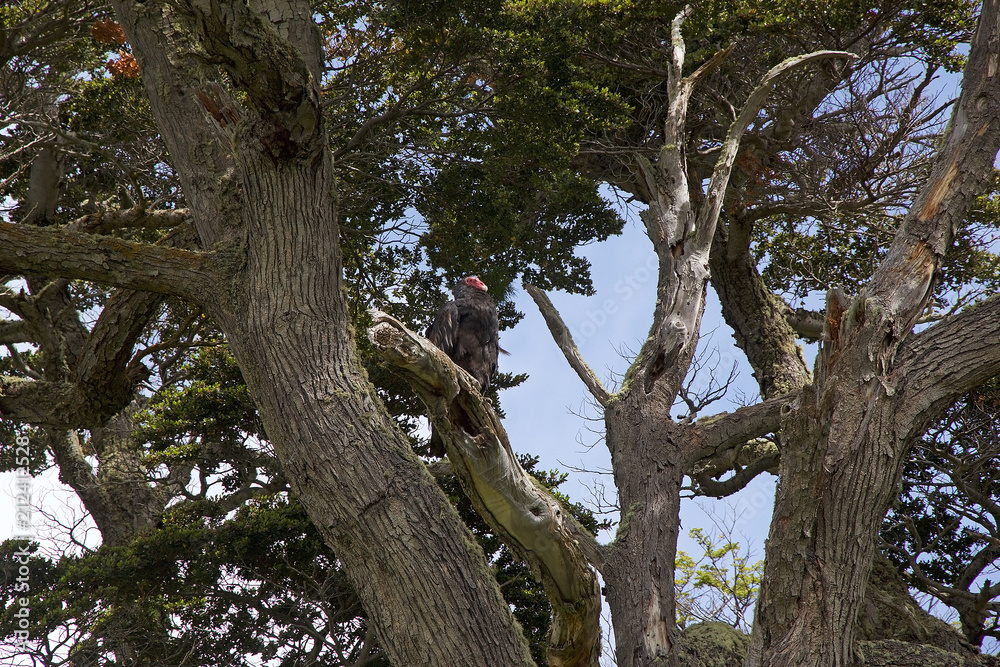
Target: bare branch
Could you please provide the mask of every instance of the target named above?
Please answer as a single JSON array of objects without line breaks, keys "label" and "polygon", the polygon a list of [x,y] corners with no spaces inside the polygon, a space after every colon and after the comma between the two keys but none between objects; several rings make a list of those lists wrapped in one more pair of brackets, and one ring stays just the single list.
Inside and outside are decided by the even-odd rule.
[{"label": "bare branch", "polygon": [[611,395],[582,358],[569,330],[546,294],[532,285],[524,282],[524,287],[535,302],[544,318],[554,340],[566,358],[569,364],[582,380],[596,401],[602,406],[606,406],[611,399]]},{"label": "bare branch", "polygon": [[842,51],[818,51],[788,59],[771,69],[750,96],[737,119],[730,127],[720,155],[711,178],[705,203],[700,209],[696,225],[696,243],[701,247],[711,242],[726,190],[742,137],[747,128],[757,117],[777,79],[790,70],[815,61],[836,58],[855,60],[857,56],[851,53]]},{"label": "bare branch", "polygon": [[18,343],[33,342],[33,338],[28,324],[22,321],[10,321],[4,320],[0,322],[0,344],[9,345]]},{"label": "bare branch", "polygon": [[794,409],[800,393],[796,391],[752,405],[740,408],[732,413],[724,413],[699,420],[694,425],[700,435],[701,449],[697,458],[717,457],[754,439],[779,430],[781,421]]},{"label": "bare branch", "polygon": [[[688,408],[688,413],[677,418],[683,423],[689,423],[695,420],[700,412],[713,403],[723,398],[738,376],[738,364],[734,361],[726,380],[719,382],[717,376],[719,361],[718,347],[709,352],[699,350],[691,362],[689,368],[687,381],[679,388],[678,395]],[[706,385],[703,380],[706,375],[708,379]],[[711,337],[703,336],[703,341]],[[705,369],[711,362],[711,367]]]},{"label": "bare branch", "polygon": [[919,437],[930,421],[937,418],[960,397],[991,378],[1000,375],[1000,294],[954,317],[945,320],[907,339],[898,352],[896,374],[907,378],[899,402],[900,424],[912,424],[912,438]]}]

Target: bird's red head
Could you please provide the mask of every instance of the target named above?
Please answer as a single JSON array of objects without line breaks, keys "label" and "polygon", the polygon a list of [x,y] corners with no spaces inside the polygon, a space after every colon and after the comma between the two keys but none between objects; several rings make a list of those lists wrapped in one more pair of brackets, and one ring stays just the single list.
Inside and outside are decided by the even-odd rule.
[{"label": "bird's red head", "polygon": [[474,276],[469,276],[463,279],[463,281],[466,285],[485,292],[489,290],[487,287],[478,277]]}]

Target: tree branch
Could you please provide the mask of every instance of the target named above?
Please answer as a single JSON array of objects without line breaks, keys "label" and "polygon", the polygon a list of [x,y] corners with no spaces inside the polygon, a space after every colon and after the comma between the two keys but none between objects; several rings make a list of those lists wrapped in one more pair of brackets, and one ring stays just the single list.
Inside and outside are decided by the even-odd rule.
[{"label": "tree branch", "polygon": [[189,209],[148,210],[142,206],[135,206],[129,209],[119,210],[106,210],[102,209],[95,212],[81,217],[69,223],[68,228],[93,234],[107,234],[115,230],[123,228],[160,229],[169,229],[191,222],[191,214]]},{"label": "tree branch", "polygon": [[[80,383],[92,387],[92,391],[105,393],[110,397],[118,395],[121,410],[131,401],[136,381],[147,371],[140,363],[131,364],[136,341],[151,319],[157,312],[164,299],[163,295],[148,291],[114,290],[88,336],[86,345],[79,355],[76,368],[76,377]],[[156,247],[191,247],[196,241],[193,228],[185,226],[167,234]]]},{"label": "tree branch", "polygon": [[[844,320],[842,337],[851,336],[863,328],[865,337],[877,337],[890,343],[909,331],[932,294],[937,272],[958,228],[975,199],[993,179],[993,163],[1000,145],[1000,74],[997,67],[1000,56],[1000,2],[983,2],[982,11],[964,72],[962,91],[928,178],[897,232],[886,256]],[[860,344],[870,357],[882,343],[873,339]],[[864,324],[873,314],[878,318],[879,326]],[[892,356],[891,345],[883,358]]]},{"label": "tree branch", "polygon": [[603,565],[602,547],[518,463],[504,429],[488,400],[481,395],[471,377],[430,342],[405,328],[401,323],[381,311],[371,310],[374,323],[367,333],[377,352],[405,378],[428,408],[431,419],[444,444],[455,473],[478,512],[512,550],[528,563],[543,583],[554,612],[549,650],[551,664],[595,664],[600,648],[600,592],[595,574],[587,564]]},{"label": "tree branch", "polygon": [[822,338],[825,321],[825,313],[800,308],[792,310],[786,303],[785,319],[788,324],[794,331],[796,335],[810,342],[817,342]]},{"label": "tree branch", "polygon": [[93,281],[99,283],[181,297],[203,305],[214,292],[215,279],[212,268],[214,256],[210,254],[147,244],[59,229],[33,227],[14,224],[0,224],[0,272],[17,274],[30,273]]},{"label": "tree branch", "polygon": [[0,345],[8,345],[18,343],[32,342],[34,340],[31,334],[30,328],[26,322],[22,321],[14,321],[4,320],[0,322]]},{"label": "tree branch", "polygon": [[[777,474],[777,467],[780,461],[780,454],[775,443],[771,440],[756,446],[742,447],[734,451],[733,460],[722,470],[713,465],[697,469],[691,474],[691,478],[696,485],[693,489],[696,494],[722,498],[733,494],[741,490],[761,473],[767,471]],[[721,482],[714,478],[728,470],[734,470],[734,475]]]},{"label": "tree branch", "polygon": [[765,283],[748,248],[734,247],[733,230],[743,231],[750,226],[733,216],[729,225],[718,225],[709,258],[712,283],[719,298],[725,320],[733,329],[736,343],[746,354],[752,368],[763,398],[772,398],[802,387],[812,378],[796,339],[796,332],[786,319],[787,306],[782,298],[771,291]]},{"label": "tree branch", "polygon": [[800,393],[795,391],[750,406],[742,407],[732,413],[724,413],[699,420],[694,424],[701,448],[695,458],[700,459],[723,456],[728,452],[752,440],[778,431],[782,420],[794,409]]},{"label": "tree branch", "polygon": [[207,110],[202,99],[204,93],[191,82],[211,82],[213,72],[195,55],[196,41],[187,42],[178,38],[178,22],[182,22],[181,13],[163,3],[139,3],[112,0],[113,5],[121,25],[140,65],[144,87],[173,166],[180,180],[185,199],[191,210],[192,221],[197,229],[203,248],[212,248],[218,241],[239,239],[240,229],[232,203],[237,196],[231,139]]},{"label": "tree branch", "polygon": [[919,437],[930,422],[937,418],[960,397],[990,379],[1000,374],[1000,294],[905,340],[898,353],[895,375],[907,378],[898,402],[900,413],[898,424],[913,424],[910,433],[912,438]]},{"label": "tree branch", "polygon": [[536,303],[557,345],[563,353],[569,364],[581,379],[597,402],[602,406],[606,406],[611,399],[611,395],[582,358],[569,330],[546,294],[537,288],[525,282],[523,286]]},{"label": "tree branch", "polygon": [[19,377],[0,377],[0,411],[5,417],[26,423],[62,430],[100,427],[133,400],[138,377],[135,369],[128,369],[135,341],[162,302],[162,297],[152,292],[115,291],[106,305],[72,368],[77,382],[62,382],[42,379],[25,368],[21,371],[31,379]]},{"label": "tree branch", "polygon": [[834,58],[857,59],[857,55],[842,51],[819,51],[787,59],[770,70],[750,96],[736,121],[730,126],[720,155],[711,178],[705,203],[700,209],[696,223],[696,245],[705,246],[712,240],[726,190],[742,137],[748,127],[757,117],[777,79],[790,70],[814,61]]},{"label": "tree branch", "polygon": [[76,383],[47,381],[11,376],[0,376],[0,416],[24,423],[56,429],[66,429],[96,427],[107,419],[103,415],[99,417],[95,415],[94,400],[85,394]]}]

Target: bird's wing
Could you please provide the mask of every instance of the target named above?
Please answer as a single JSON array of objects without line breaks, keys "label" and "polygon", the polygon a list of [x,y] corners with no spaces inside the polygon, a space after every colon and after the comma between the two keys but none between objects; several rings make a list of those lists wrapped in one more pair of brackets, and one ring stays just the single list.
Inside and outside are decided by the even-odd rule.
[{"label": "bird's wing", "polygon": [[453,301],[449,301],[443,306],[426,332],[426,337],[442,351],[451,356],[457,342],[460,328],[460,319],[457,304]]}]

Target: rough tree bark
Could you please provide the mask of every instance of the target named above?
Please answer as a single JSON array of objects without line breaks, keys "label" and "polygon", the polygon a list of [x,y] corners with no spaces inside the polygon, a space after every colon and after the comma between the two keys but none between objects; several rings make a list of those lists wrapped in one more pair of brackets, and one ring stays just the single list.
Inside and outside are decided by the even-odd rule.
[{"label": "rough tree bark", "polygon": [[374,324],[369,330],[369,339],[385,360],[396,366],[428,408],[431,419],[443,441],[452,468],[478,512],[513,551],[529,564],[544,586],[553,609],[547,660],[554,667],[596,667],[601,653],[600,586],[590,564],[603,565],[603,550],[558,502],[523,470],[512,450],[505,431],[493,409],[470,380],[470,376],[427,340],[413,333],[395,319],[379,311],[372,311]]}]

